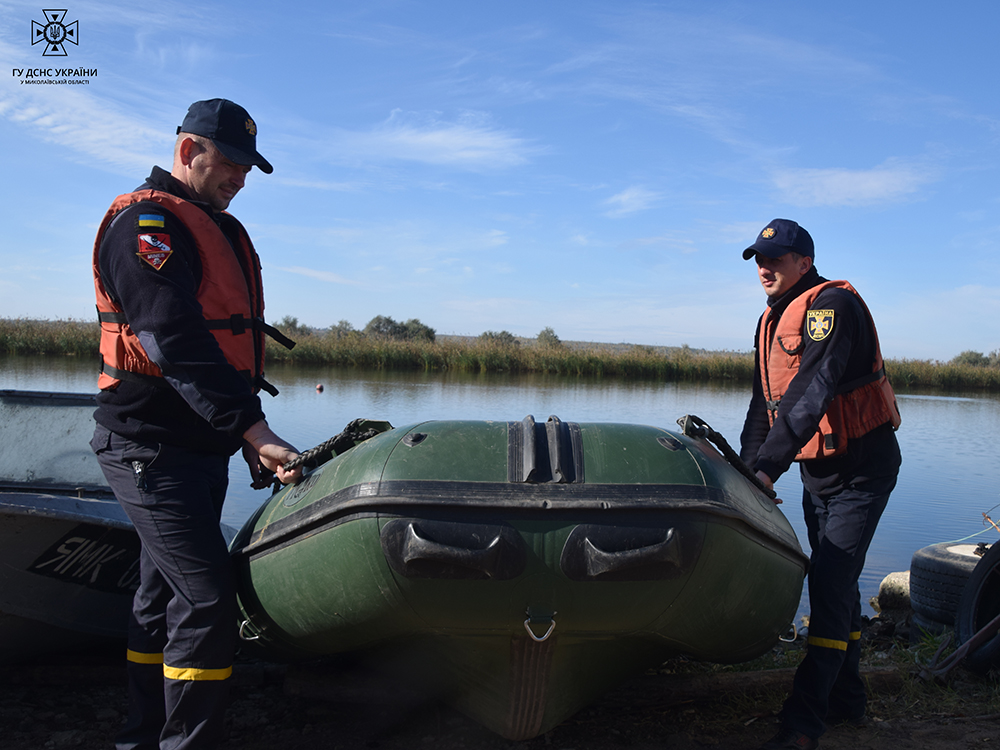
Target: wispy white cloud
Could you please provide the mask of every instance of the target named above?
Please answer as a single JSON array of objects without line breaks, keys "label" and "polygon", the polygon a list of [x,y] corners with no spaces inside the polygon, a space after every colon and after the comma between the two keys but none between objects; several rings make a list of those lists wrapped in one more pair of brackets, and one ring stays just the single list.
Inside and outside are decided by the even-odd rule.
[{"label": "wispy white cloud", "polygon": [[275,270],[307,277],[329,283],[354,286],[360,286],[361,282],[348,279],[336,273],[297,266],[290,267],[270,266],[266,266],[268,271]]},{"label": "wispy white cloud", "polygon": [[661,112],[745,153],[759,153],[771,150],[754,131],[763,108],[774,101],[774,92],[783,88],[805,91],[821,90],[832,96],[852,91],[856,97],[858,87],[884,80],[885,76],[876,66],[833,45],[820,45],[775,32],[772,26],[733,19],[718,9],[689,14],[648,6],[607,10],[601,17],[606,33],[598,42],[583,46],[570,44],[567,56],[547,66],[545,81],[552,89],[579,96],[624,101]]},{"label": "wispy white cloud", "polygon": [[613,218],[620,217],[650,208],[659,199],[659,193],[640,187],[631,187],[605,200],[603,204],[610,207],[606,215]]},{"label": "wispy white cloud", "polygon": [[516,80],[500,76],[495,76],[488,79],[487,84],[493,87],[498,95],[508,100],[523,102],[535,102],[544,100],[548,97],[536,82],[527,80]]},{"label": "wispy white cloud", "polygon": [[356,182],[336,182],[325,180],[313,179],[294,177],[278,177],[275,181],[287,187],[292,187],[335,192],[345,192],[349,193],[360,192],[365,189],[366,185]]},{"label": "wispy white cloud", "polygon": [[741,243],[752,244],[756,235],[767,225],[764,223],[778,217],[768,216],[760,216],[758,221],[745,221],[728,223],[714,228],[713,233],[720,242],[735,245]]},{"label": "wispy white cloud", "polygon": [[0,116],[19,126],[32,137],[66,148],[80,160],[102,165],[113,170],[132,175],[144,173],[151,164],[171,153],[173,135],[164,128],[157,128],[141,117],[120,110],[112,103],[70,89],[64,86],[22,87],[25,91],[5,86],[0,89]]},{"label": "wispy white cloud", "polygon": [[661,247],[678,250],[684,253],[691,253],[696,252],[698,248],[693,238],[685,236],[659,235],[660,236],[644,237],[630,240],[622,245],[624,247],[631,245]]},{"label": "wispy white cloud", "polygon": [[485,242],[486,245],[493,247],[501,246],[507,244],[508,240],[508,237],[506,232],[502,230],[491,230],[487,235]]},{"label": "wispy white cloud", "polygon": [[840,168],[812,169],[780,169],[773,172],[772,181],[784,201],[797,206],[865,206],[897,201],[912,195],[933,179],[932,171],[922,165],[895,160],[889,160],[878,166],[867,170],[855,170]]},{"label": "wispy white cloud", "polygon": [[412,113],[395,110],[384,122],[367,132],[354,132],[344,131],[334,134],[334,152],[371,161],[407,161],[472,170],[509,168],[527,163],[532,156],[542,152],[541,148],[494,125],[488,117],[474,113],[467,113],[453,121],[441,120],[437,115]]}]

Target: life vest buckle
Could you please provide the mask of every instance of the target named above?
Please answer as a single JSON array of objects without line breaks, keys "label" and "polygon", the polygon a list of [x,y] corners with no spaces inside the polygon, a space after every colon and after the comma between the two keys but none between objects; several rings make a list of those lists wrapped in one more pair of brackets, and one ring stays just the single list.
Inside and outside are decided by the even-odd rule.
[{"label": "life vest buckle", "polygon": [[236,314],[230,315],[230,327],[234,335],[244,334],[247,329],[247,319],[241,314]]}]

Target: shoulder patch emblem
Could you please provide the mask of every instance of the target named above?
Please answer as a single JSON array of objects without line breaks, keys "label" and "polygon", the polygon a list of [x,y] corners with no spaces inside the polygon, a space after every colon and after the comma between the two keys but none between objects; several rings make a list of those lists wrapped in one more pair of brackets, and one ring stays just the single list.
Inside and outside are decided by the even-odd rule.
[{"label": "shoulder patch emblem", "polygon": [[137,256],[158,271],[160,270],[173,252],[170,246],[170,234],[140,234],[138,238],[138,248]]},{"label": "shoulder patch emblem", "polygon": [[815,341],[821,341],[828,337],[834,328],[835,310],[809,310],[807,313],[807,329],[809,337]]}]

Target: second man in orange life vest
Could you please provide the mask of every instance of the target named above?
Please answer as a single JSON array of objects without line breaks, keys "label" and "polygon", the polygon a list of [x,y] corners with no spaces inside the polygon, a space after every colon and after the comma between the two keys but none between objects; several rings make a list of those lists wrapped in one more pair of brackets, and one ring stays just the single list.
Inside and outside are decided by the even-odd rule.
[{"label": "second man in orange life vest", "polygon": [[741,457],[768,488],[797,460],[804,490],[803,505],[811,552],[808,580],[810,619],[807,655],[797,670],[792,693],[782,709],[781,730],[761,750],[813,750],[829,723],[865,721],[867,697],[859,674],[861,606],[858,582],[872,537],[896,481],[901,459],[895,432],[901,422],[895,398],[884,372],[882,355],[872,315],[856,290],[847,281],[830,281],[820,276],[814,266],[814,243],[808,232],[794,221],[775,219],[762,230],[754,244],[744,250],[743,259],[755,259],[768,304],[755,334],[756,361],[753,393],[741,438]]}]

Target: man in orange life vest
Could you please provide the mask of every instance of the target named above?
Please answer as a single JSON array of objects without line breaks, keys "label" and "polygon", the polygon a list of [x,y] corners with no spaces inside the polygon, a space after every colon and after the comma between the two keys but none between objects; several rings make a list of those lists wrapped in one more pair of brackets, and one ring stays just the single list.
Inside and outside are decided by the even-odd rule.
[{"label": "man in orange life vest", "polygon": [[120,750],[212,748],[220,741],[236,643],[235,582],[219,521],[227,488],[229,457],[241,449],[257,488],[267,487],[273,472],[283,483],[296,480],[302,469],[287,473],[281,466],[297,456],[295,449],[268,428],[257,390],[277,391],[263,380],[264,334],[285,338],[264,323],[260,263],[244,227],[225,211],[254,165],[267,174],[273,168],[256,150],[256,125],[245,109],[224,98],[193,103],[178,131],[171,173],[156,167],[141,187],[116,199],[103,220],[95,242],[93,268],[101,335],[102,362],[93,448],[112,489],[135,526],[141,540],[140,585],[134,600],[128,640],[129,716],[115,743]]},{"label": "man in orange life vest", "polygon": [[755,259],[768,304],[755,333],[756,362],[753,393],[741,438],[741,456],[768,489],[796,460],[800,467],[805,518],[811,550],[808,584],[811,611],[807,654],[796,673],[793,689],[781,712],[781,730],[761,750],[812,750],[828,724],[865,721],[866,693],[859,674],[861,609],[858,581],[872,537],[895,483],[901,460],[895,430],[901,424],[895,397],[885,375],[877,334],[867,306],[849,282],[824,280],[814,268],[814,243],[807,231],[791,220],[775,219],[761,231],[755,243],[743,251],[744,260]]}]

